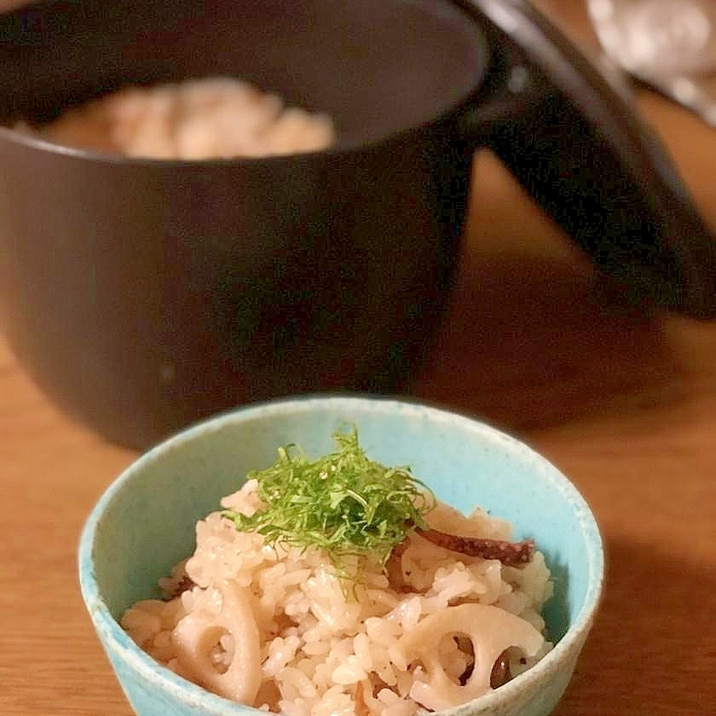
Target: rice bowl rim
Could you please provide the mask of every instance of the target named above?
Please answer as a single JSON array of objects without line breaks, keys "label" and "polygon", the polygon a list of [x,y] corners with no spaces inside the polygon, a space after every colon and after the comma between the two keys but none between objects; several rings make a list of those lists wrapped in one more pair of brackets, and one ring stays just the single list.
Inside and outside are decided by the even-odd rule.
[{"label": "rice bowl rim", "polygon": [[591,627],[602,596],[605,568],[603,540],[596,520],[587,502],[571,481],[549,461],[525,443],[466,413],[449,410],[427,402],[356,394],[350,396],[326,394],[273,399],[230,410],[188,427],[158,444],[132,462],[105,490],[90,513],[81,533],[78,552],[79,582],[85,605],[106,652],[127,665],[141,680],[154,684],[173,698],[208,716],[225,716],[252,713],[261,714],[272,713],[223,698],[178,675],[143,651],[122,628],[110,612],[100,593],[94,568],[94,540],[104,515],[116,497],[129,487],[133,479],[163,457],[164,453],[218,431],[237,427],[258,417],[304,413],[327,406],[360,407],[363,414],[378,413],[403,414],[406,418],[427,416],[431,424],[459,423],[461,427],[502,452],[528,458],[542,481],[563,495],[575,515],[585,542],[585,558],[588,568],[588,584],[579,612],[565,633],[549,652],[530,668],[499,688],[458,706],[435,712],[440,715],[465,716],[474,712],[484,714],[553,676],[576,649],[578,653]]}]

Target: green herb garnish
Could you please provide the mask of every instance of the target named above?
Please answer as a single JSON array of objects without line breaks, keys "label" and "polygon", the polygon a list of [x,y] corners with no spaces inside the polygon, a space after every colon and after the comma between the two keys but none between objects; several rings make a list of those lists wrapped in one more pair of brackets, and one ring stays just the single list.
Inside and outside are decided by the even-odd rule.
[{"label": "green herb garnish", "polygon": [[232,520],[240,531],[255,531],[263,535],[267,544],[274,545],[280,543],[304,548],[315,547],[325,550],[334,563],[347,555],[370,556],[384,564],[395,546],[401,543],[412,530],[426,526],[423,516],[435,505],[435,498],[422,482],[413,477],[408,467],[389,468],[369,459],[359,444],[357,431],[354,427],[350,432],[339,432],[333,435],[337,448],[334,452],[315,460],[309,460],[298,446],[291,445],[279,448],[277,462],[267,469],[248,473],[248,478],[257,480],[259,497],[266,507],[250,517],[233,511],[224,511],[224,516]]}]

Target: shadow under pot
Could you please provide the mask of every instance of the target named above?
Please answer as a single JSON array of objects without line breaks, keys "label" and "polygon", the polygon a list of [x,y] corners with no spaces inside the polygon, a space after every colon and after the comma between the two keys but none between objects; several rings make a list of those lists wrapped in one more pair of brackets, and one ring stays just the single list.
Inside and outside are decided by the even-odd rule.
[{"label": "shadow under pot", "polygon": [[[714,244],[664,150],[587,60],[540,14],[524,2],[499,0],[294,0],[148,0],[144,2],[43,2],[0,16],[0,310],[3,332],[29,374],[59,407],[108,439],[142,449],[193,421],[238,404],[291,394],[331,390],[393,392],[405,389],[429,351],[449,296],[465,217],[473,153],[482,146],[492,148],[536,200],[600,265],[658,304],[701,318],[716,314]],[[64,146],[13,128],[17,122],[46,123],[65,110],[126,86],[151,85],[212,76],[239,77],[296,105],[331,115],[337,142],[325,151],[250,159],[152,160]]]}]

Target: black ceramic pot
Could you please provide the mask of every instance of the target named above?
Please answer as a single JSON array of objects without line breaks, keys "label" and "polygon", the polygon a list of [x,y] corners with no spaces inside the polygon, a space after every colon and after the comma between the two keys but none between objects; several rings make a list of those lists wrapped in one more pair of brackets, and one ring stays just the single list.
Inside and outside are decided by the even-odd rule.
[{"label": "black ceramic pot", "polygon": [[32,377],[60,407],[111,440],[141,448],[201,417],[240,403],[300,392],[342,389],[382,392],[400,390],[423,360],[446,304],[464,222],[473,152],[480,146],[492,147],[543,207],[599,262],[663,305],[705,318],[716,311],[714,246],[662,149],[587,61],[542,17],[526,3],[505,0],[68,0],[40,4],[0,17],[0,120],[8,127],[18,120],[46,121],[70,106],[119,87],[211,75],[236,75],[302,106],[331,114],[340,138],[331,151],[292,157],[196,162],[139,160],[55,146],[6,128],[0,130],[0,320],[11,345]]}]

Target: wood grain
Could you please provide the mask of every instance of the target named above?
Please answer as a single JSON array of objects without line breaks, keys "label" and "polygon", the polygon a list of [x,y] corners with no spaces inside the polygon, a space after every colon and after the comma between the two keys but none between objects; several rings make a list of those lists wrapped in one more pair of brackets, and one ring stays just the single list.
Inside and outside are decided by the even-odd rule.
[{"label": "wood grain", "polygon": [[[608,551],[609,575],[600,617],[557,716],[702,715],[716,702],[716,645],[713,623],[716,597],[716,325],[626,307],[559,231],[542,215],[491,156],[482,154],[476,162],[474,203],[453,303],[433,359],[412,393],[478,415],[528,441],[565,471],[591,502],[602,527]],[[0,573],[0,713],[15,716],[70,714],[77,716],[130,716],[131,712],[111,674],[82,606],[76,579],[76,546],[84,518],[105,487],[136,455],[104,442],[57,412],[35,388],[4,342],[0,341]],[[708,222],[716,228],[716,132],[655,96],[641,94],[638,106],[671,151]],[[572,32],[585,37],[584,14],[577,3],[544,0],[543,5]]]}]

